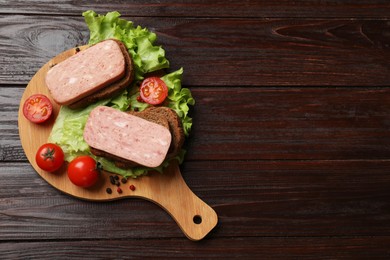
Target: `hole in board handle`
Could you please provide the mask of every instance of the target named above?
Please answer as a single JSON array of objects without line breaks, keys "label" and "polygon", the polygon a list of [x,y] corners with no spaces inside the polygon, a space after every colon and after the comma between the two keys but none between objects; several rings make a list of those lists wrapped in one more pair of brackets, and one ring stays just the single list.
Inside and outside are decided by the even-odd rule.
[{"label": "hole in board handle", "polygon": [[196,224],[201,224],[202,221],[202,217],[199,215],[195,215],[193,218],[193,222]]}]

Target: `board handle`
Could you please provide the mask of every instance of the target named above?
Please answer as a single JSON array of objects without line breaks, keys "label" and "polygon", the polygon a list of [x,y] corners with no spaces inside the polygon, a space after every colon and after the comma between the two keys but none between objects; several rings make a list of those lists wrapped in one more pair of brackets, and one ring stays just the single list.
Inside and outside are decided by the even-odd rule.
[{"label": "board handle", "polygon": [[193,193],[184,180],[181,174],[178,164],[172,161],[160,176],[160,180],[153,179],[155,181],[159,181],[160,187],[164,192],[166,196],[159,196],[155,197],[151,194],[151,200],[158,204],[170,214],[177,223],[183,232],[190,240],[197,241],[203,238],[217,225],[218,219],[216,212],[208,205]]}]

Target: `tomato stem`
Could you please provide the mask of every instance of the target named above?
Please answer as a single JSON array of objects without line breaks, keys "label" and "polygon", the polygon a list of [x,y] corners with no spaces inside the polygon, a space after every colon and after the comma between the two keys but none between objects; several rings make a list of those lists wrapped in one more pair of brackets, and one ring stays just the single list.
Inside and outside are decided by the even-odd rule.
[{"label": "tomato stem", "polygon": [[45,152],[41,154],[44,158],[44,160],[49,160],[47,159],[53,160],[54,158],[55,149],[54,148],[52,149],[48,148]]}]

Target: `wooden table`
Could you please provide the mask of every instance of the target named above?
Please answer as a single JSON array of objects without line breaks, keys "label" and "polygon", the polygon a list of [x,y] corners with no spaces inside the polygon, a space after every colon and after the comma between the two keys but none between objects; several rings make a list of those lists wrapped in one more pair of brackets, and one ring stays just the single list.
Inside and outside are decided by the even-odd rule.
[{"label": "wooden table", "polygon": [[[165,258],[236,258],[245,259],[281,258],[332,258],[390,258],[390,4],[388,0],[315,1],[311,0],[281,1],[171,1],[38,1],[0,1],[0,259],[26,258],[53,259],[72,257],[115,259],[136,257]],[[103,203],[83,201],[63,194],[46,183],[29,164],[20,143],[17,121],[19,102],[27,83],[41,66],[58,53],[88,41],[88,30],[80,13],[90,8],[103,15],[108,11],[119,10],[124,17],[157,33],[159,42],[165,49],[172,68],[185,67],[184,85],[190,88],[197,103],[192,112],[194,128],[186,144],[188,151],[182,170],[184,179],[195,194],[215,209],[219,217],[219,224],[206,238],[198,242],[189,241],[168,214],[156,205],[140,199],[128,199]]]}]

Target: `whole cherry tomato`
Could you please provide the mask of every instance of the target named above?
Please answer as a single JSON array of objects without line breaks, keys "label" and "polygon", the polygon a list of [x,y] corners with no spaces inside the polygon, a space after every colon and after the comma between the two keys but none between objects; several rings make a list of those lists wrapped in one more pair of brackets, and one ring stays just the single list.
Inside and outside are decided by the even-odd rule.
[{"label": "whole cherry tomato", "polygon": [[94,185],[98,179],[99,175],[99,170],[96,160],[89,156],[79,156],[74,159],[69,163],[67,171],[68,176],[71,182],[76,185],[85,188],[90,187]]},{"label": "whole cherry tomato", "polygon": [[157,77],[151,77],[144,79],[140,87],[140,95],[143,101],[144,101],[149,104],[155,105],[160,104],[165,100],[168,95],[168,89],[164,81]]},{"label": "whole cherry tomato", "polygon": [[26,118],[30,121],[34,123],[41,123],[45,121],[51,116],[53,109],[52,103],[50,102],[49,98],[42,94],[36,94],[27,98],[23,106],[23,113]]},{"label": "whole cherry tomato", "polygon": [[53,172],[57,170],[61,167],[64,162],[64,155],[63,151],[60,146],[57,145],[52,143],[46,143],[41,146],[37,151],[36,156],[36,162],[39,167],[44,170],[49,172]]}]

